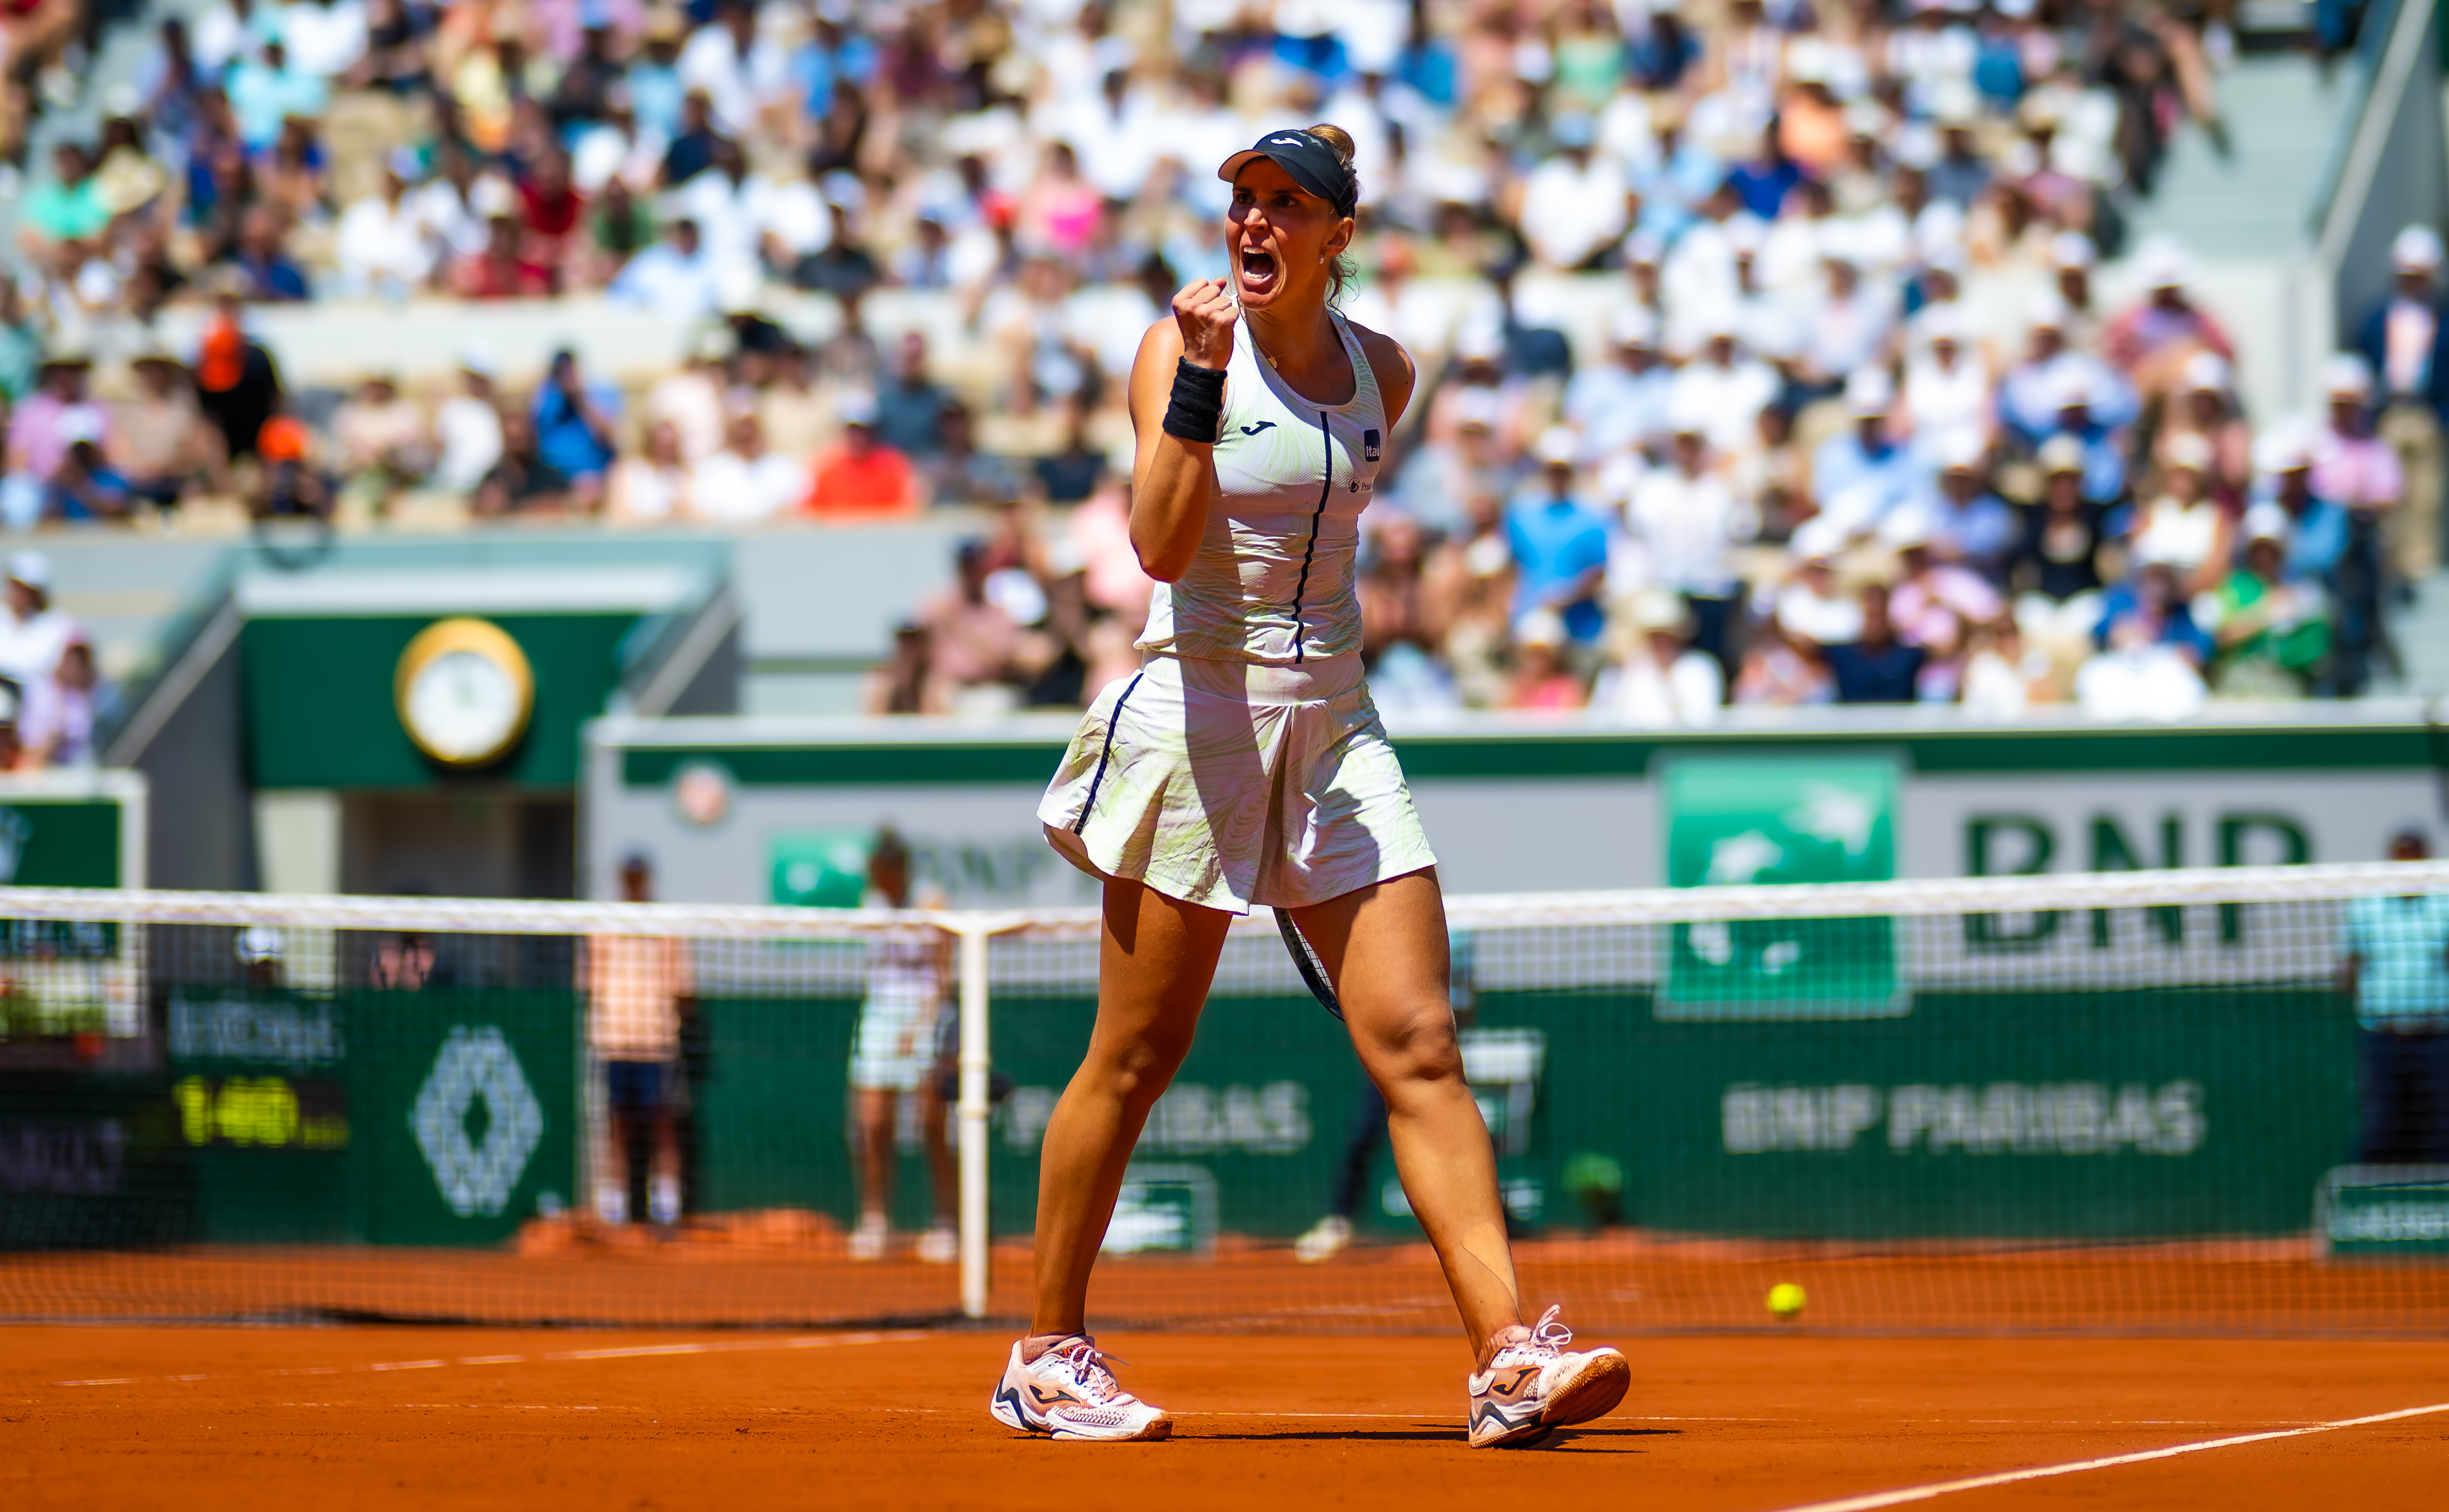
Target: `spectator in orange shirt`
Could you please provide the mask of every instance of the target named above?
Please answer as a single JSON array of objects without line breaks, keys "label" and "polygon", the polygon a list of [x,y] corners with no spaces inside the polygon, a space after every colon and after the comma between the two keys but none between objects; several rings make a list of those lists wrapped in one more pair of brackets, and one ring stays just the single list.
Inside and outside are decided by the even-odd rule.
[{"label": "spectator in orange shirt", "polygon": [[813,515],[837,518],[892,516],[916,513],[920,504],[916,474],[906,456],[881,442],[876,435],[877,409],[874,399],[862,393],[845,393],[836,407],[843,427],[841,444],[818,458],[802,510]]}]

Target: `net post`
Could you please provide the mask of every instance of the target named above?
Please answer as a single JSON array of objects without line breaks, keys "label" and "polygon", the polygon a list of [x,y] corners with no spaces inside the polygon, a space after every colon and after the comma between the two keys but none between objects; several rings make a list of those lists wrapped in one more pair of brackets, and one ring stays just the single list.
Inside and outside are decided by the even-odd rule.
[{"label": "net post", "polygon": [[975,1319],[987,1316],[990,1273],[989,1194],[988,1177],[991,1051],[988,980],[989,931],[972,923],[958,932],[959,1032],[957,1118],[959,1298],[963,1316]]}]

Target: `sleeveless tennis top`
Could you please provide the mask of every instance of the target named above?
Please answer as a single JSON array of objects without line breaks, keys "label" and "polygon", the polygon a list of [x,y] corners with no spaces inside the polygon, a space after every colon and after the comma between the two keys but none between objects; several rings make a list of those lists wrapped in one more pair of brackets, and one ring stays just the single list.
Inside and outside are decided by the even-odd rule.
[{"label": "sleeveless tennis top", "polygon": [[1291,665],[1360,651],[1362,632],[1355,582],[1359,516],[1372,496],[1387,427],[1382,397],[1370,364],[1343,316],[1330,309],[1328,316],[1355,370],[1355,392],[1341,405],[1320,405],[1292,391],[1260,354],[1246,319],[1242,320],[1228,366],[1222,423],[1212,457],[1218,488],[1197,553],[1178,583],[1157,583],[1139,648],[1196,659]]}]

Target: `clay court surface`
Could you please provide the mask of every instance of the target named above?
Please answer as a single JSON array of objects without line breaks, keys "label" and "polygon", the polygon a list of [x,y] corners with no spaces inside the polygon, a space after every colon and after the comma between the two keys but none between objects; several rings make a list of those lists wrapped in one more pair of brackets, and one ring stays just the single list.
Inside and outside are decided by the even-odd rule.
[{"label": "clay court surface", "polygon": [[0,1507],[29,1508],[935,1506],[1192,1508],[1277,1504],[1634,1506],[1774,1509],[2438,1406],[2424,1414],[1942,1495],[1926,1504],[1951,1507],[2439,1507],[2449,1462],[2449,1344],[2162,1339],[1937,1339],[1772,1335],[1629,1339],[1635,1388],[1618,1414],[1525,1453],[1469,1451],[1461,1443],[1458,1338],[1115,1333],[1102,1342],[1132,1362],[1126,1380],[1180,1415],[1172,1443],[1099,1446],[1021,1440],[989,1420],[982,1406],[1008,1340],[980,1332],[640,1332],[434,1328],[87,1327],[0,1328]]}]

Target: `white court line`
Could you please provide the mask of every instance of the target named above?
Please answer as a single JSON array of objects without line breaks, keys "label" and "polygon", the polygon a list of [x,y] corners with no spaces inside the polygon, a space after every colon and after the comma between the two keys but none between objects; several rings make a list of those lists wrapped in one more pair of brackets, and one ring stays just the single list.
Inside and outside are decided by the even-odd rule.
[{"label": "white court line", "polygon": [[[271,1375],[324,1375],[354,1371],[376,1372],[444,1368],[451,1365],[481,1366],[812,1349],[916,1340],[931,1336],[927,1330],[808,1335],[774,1340],[714,1340],[550,1352],[539,1355],[492,1355],[373,1363],[346,1367],[327,1366],[277,1368],[264,1372]],[[125,1377],[54,1381],[57,1387],[88,1387],[134,1384],[145,1378]],[[225,1375],[196,1375],[149,1378],[183,1382],[229,1378]]]},{"label": "white court line", "polygon": [[2149,1462],[2215,1449],[2323,1433],[2449,1411],[2449,1402],[2355,1418],[2192,1443],[2103,1458],[2003,1472],[1785,1508],[1783,1512],[1866,1512],[1965,1491]]}]

